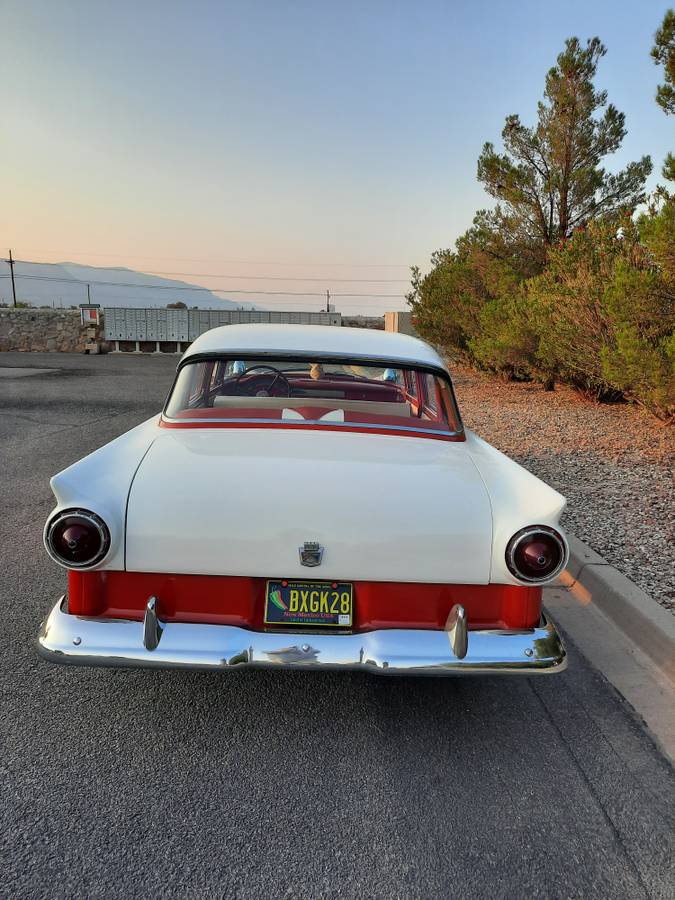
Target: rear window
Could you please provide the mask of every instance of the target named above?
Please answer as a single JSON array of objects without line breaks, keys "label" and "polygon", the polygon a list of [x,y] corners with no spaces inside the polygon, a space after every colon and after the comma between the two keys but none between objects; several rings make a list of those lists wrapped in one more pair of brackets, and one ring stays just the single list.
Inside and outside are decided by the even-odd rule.
[{"label": "rear window", "polygon": [[238,422],[249,421],[326,425],[341,425],[457,433],[461,428],[451,387],[445,379],[425,371],[407,367],[302,359],[249,359],[218,357],[188,363],[181,368],[165,409],[165,417],[177,420]]}]

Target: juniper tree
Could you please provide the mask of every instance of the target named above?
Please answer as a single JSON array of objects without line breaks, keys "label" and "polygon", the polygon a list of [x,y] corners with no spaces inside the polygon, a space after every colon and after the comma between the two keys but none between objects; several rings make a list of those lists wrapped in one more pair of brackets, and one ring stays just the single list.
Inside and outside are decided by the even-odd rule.
[{"label": "juniper tree", "polygon": [[671,9],[666,12],[663,22],[655,35],[655,42],[651,52],[652,57],[657,65],[664,65],[664,84],[658,86],[656,97],[657,102],[667,114],[675,114],[675,10]]},{"label": "juniper tree", "polygon": [[[657,87],[656,101],[667,115],[675,114],[675,10],[671,9],[666,12],[663,21],[655,36],[655,42],[651,52],[652,57],[657,65],[664,65],[664,83]],[[670,180],[675,180],[675,157],[672,153],[667,155],[662,171],[664,177]]]},{"label": "juniper tree", "polygon": [[607,51],[598,38],[592,38],[583,48],[577,38],[570,38],[546,77],[544,99],[538,103],[537,124],[531,128],[523,124],[518,115],[508,115],[502,134],[505,153],[498,153],[491,142],[485,143],[478,162],[478,178],[492,196],[499,200],[506,217],[518,233],[529,238],[545,257],[547,247],[570,237],[574,230],[597,218],[616,218],[627,209],[631,210],[645,199],[644,185],[652,166],[648,155],[615,174],[610,174],[602,167],[603,159],[619,148],[626,133],[625,116],[607,101],[607,92],[596,90],[593,83],[599,60]]}]

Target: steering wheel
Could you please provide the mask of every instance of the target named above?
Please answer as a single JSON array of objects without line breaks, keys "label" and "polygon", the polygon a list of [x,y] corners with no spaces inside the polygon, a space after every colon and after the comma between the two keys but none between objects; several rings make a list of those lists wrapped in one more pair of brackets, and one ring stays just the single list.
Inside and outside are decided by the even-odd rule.
[{"label": "steering wheel", "polygon": [[[251,396],[272,396],[272,388],[280,381],[285,388],[287,397],[291,396],[292,389],[290,383],[281,371],[270,365],[257,365],[250,368],[237,377],[235,387],[240,394]],[[251,373],[255,373],[251,382],[244,385],[240,385],[241,379],[250,375]],[[259,379],[271,379],[267,387],[258,387]],[[261,372],[255,370],[265,370]]]}]

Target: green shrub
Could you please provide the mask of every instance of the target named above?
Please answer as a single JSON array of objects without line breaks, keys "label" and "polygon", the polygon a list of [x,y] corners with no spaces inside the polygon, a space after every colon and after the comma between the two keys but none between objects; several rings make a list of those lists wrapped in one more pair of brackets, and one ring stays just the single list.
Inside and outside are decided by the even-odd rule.
[{"label": "green shrub", "polygon": [[469,342],[477,332],[479,312],[489,296],[477,271],[466,261],[446,250],[432,256],[433,269],[423,278],[417,268],[413,270],[413,291],[408,298],[417,331],[421,336],[466,361],[473,362]]},{"label": "green shrub", "polygon": [[[457,252],[445,251],[433,255],[431,272],[423,278],[417,269],[413,271],[413,293],[408,297],[419,334],[472,365],[514,378],[531,378],[551,386],[558,380],[600,400],[613,400],[624,396],[639,403],[664,420],[675,416],[675,198],[661,188],[637,222],[627,214],[617,226],[616,220],[591,222],[557,247],[549,248],[544,269],[528,279],[536,264],[528,262],[520,244],[501,242],[497,218],[482,213],[468,232],[457,242]],[[520,252],[527,264],[517,264]]]},{"label": "green shrub", "polygon": [[526,291],[522,288],[517,293],[493,299],[486,303],[480,312],[478,333],[470,342],[470,348],[476,362],[481,368],[517,379],[537,378],[538,374],[536,355],[539,343],[537,330],[533,321]]},{"label": "green shrub", "polygon": [[650,255],[651,259],[671,285],[671,290],[675,279],[675,194],[671,195],[664,189],[660,188],[651,199],[648,212],[640,216],[637,222],[637,227],[640,239]]},{"label": "green shrub", "polygon": [[610,340],[601,347],[600,354],[602,372],[606,382],[642,404],[660,418],[670,419],[675,411],[675,313],[674,308],[675,296],[669,289],[662,272],[657,269],[638,269],[630,267],[622,259],[617,266],[612,280],[605,292],[604,301],[612,326]]},{"label": "green shrub", "polygon": [[474,342],[479,339],[483,329],[482,317],[484,308],[494,300],[509,297],[515,292],[523,278],[541,270],[540,261],[530,246],[517,235],[513,237],[508,234],[509,223],[499,209],[490,212],[482,210],[476,214],[472,227],[456,241],[456,252],[448,250],[438,251],[431,256],[431,272],[423,277],[417,267],[413,268],[412,292],[407,296],[419,334],[469,363],[476,364],[474,353]]},{"label": "green shrub", "polygon": [[617,250],[616,226],[593,223],[586,229],[577,231],[569,241],[551,251],[545,271],[526,285],[533,323],[538,335],[538,346],[535,356],[537,369],[545,378],[568,383],[599,398],[609,398],[616,392],[604,380],[598,351],[608,340],[611,328],[603,303],[604,290],[611,275]]},{"label": "green shrub", "polygon": [[628,216],[619,231],[614,223],[594,223],[575,233],[571,240],[550,251],[546,268],[541,274],[524,282],[516,292],[485,301],[477,316],[477,329],[467,343],[475,363],[486,370],[552,383],[556,381],[567,383],[598,399],[611,400],[623,396],[635,400],[663,419],[671,419],[675,411],[675,302],[673,198],[641,218],[638,226]]}]

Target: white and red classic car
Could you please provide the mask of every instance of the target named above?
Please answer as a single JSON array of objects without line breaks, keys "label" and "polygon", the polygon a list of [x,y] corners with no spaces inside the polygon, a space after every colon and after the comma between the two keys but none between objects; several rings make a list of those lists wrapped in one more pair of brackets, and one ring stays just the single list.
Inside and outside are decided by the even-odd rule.
[{"label": "white and red classic car", "polygon": [[384,674],[545,673],[560,671],[566,662],[562,641],[542,610],[542,586],[555,578],[567,562],[567,546],[558,524],[565,498],[462,426],[448,369],[432,347],[410,336],[349,328],[259,325],[218,327],[199,337],[182,357],[164,411],[56,475],[50,482],[58,504],[45,525],[44,541],[51,558],[68,570],[68,589],[45,620],[39,638],[40,653],[56,663],[231,669],[250,666],[352,669]]}]

